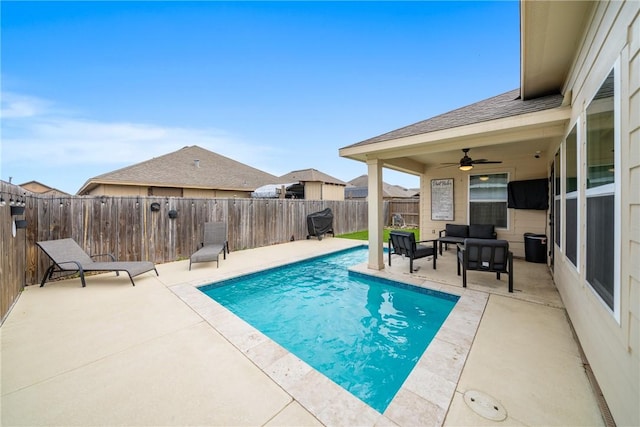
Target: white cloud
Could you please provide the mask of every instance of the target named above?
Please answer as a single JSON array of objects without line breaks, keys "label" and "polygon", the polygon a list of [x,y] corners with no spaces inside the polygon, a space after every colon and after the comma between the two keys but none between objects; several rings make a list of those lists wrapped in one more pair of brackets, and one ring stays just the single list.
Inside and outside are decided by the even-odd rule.
[{"label": "white cloud", "polygon": [[0,114],[3,119],[10,118],[17,118],[32,117],[37,115],[44,111],[48,108],[48,103],[41,99],[25,95],[22,95],[9,92],[3,92],[1,97],[2,101],[1,103]]},{"label": "white cloud", "polygon": [[197,129],[165,126],[153,124],[118,122],[109,122],[80,118],[54,111],[49,103],[34,97],[11,94],[6,97],[3,93],[2,110],[2,163],[17,162],[24,164],[33,164],[44,163],[58,167],[93,164],[98,165],[129,165],[171,152],[189,145],[196,145],[242,162],[251,164],[250,159],[263,158],[273,155],[272,148],[246,143],[242,138],[219,129]]}]

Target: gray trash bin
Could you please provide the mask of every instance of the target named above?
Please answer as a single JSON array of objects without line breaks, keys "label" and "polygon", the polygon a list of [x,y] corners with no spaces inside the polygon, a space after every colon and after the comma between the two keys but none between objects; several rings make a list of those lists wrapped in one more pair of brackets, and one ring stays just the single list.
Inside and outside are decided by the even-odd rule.
[{"label": "gray trash bin", "polygon": [[545,234],[526,233],[524,234],[525,254],[525,258],[527,262],[542,263],[547,263],[546,251],[547,253],[547,238]]}]

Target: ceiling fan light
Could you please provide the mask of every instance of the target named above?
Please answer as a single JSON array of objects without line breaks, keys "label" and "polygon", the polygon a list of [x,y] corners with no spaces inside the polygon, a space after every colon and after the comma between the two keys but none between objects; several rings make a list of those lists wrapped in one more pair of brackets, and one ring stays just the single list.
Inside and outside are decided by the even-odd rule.
[{"label": "ceiling fan light", "polygon": [[464,171],[469,171],[473,169],[473,165],[460,165],[459,168],[459,170]]}]

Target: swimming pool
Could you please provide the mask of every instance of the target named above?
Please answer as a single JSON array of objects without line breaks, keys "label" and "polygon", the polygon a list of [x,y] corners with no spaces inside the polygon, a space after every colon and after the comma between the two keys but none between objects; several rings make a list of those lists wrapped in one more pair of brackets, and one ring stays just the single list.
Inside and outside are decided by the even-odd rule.
[{"label": "swimming pool", "polygon": [[367,261],[368,247],[359,247],[204,286],[200,290],[379,412],[383,412],[433,338],[455,304],[458,297],[348,271],[348,267]]}]

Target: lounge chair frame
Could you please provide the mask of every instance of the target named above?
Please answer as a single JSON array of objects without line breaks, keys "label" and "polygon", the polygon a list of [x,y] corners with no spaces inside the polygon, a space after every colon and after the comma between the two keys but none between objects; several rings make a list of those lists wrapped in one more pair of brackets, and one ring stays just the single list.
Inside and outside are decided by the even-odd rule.
[{"label": "lounge chair frame", "polygon": [[221,252],[224,260],[229,252],[229,247],[227,237],[227,227],[225,222],[208,222],[204,224],[204,238],[200,248],[194,253],[190,257],[189,269],[190,271],[193,263],[208,262],[216,261],[216,266],[219,267],[219,256]]},{"label": "lounge chair frame", "polygon": [[[89,255],[78,245],[76,241],[70,238],[61,239],[37,242],[36,243],[49,258],[52,263],[45,272],[39,287],[43,287],[46,282],[51,279],[54,273],[63,272],[78,273],[81,279],[82,287],[86,287],[85,272],[115,272],[118,277],[120,271],[126,271],[133,286],[135,286],[133,278],[138,275],[153,270],[159,276],[158,272],[154,264],[149,261],[117,261],[113,254],[109,253],[105,254]],[[105,262],[94,262],[94,258],[107,256],[112,260]]]}]

